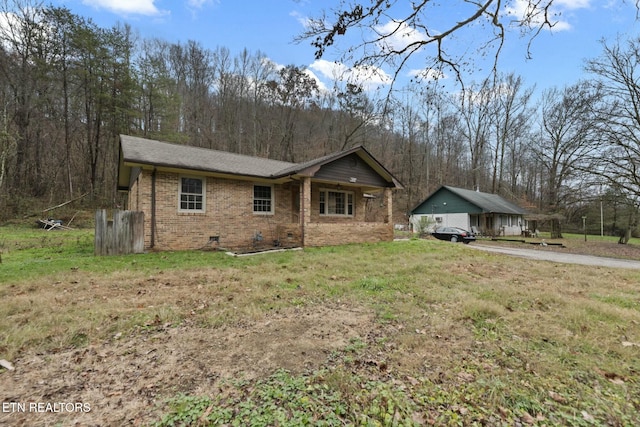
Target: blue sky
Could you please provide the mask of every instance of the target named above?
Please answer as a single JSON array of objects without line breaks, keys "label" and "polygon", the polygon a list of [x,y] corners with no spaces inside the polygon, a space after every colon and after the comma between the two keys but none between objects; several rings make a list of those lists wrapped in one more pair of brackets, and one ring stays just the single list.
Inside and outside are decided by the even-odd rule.
[{"label": "blue sky", "polygon": [[[235,55],[245,48],[254,53],[260,50],[277,64],[305,66],[323,83],[330,85],[329,76],[337,65],[333,61],[338,58],[331,54],[319,61],[314,60],[314,51],[308,42],[294,43],[293,39],[303,31],[305,21],[309,16],[318,17],[322,9],[328,10],[338,4],[336,0],[51,0],[52,4],[66,7],[76,14],[93,19],[100,26],[109,27],[119,22],[127,22],[143,37],[156,37],[173,42],[197,41],[207,48],[226,47]],[[500,61],[500,69],[505,72],[513,72],[524,77],[527,86],[536,85],[538,90],[575,83],[583,76],[584,60],[597,57],[601,52],[600,40],[604,38],[613,43],[618,35],[624,39],[638,35],[639,26],[633,1],[598,0],[554,0],[556,25],[553,31],[544,30],[536,39],[531,47],[532,59],[526,59],[528,39],[521,39],[517,30],[509,31]],[[464,46],[474,38],[474,29],[465,37],[450,44],[452,50]],[[522,13],[520,0],[507,1],[508,9],[515,17]],[[458,18],[462,9],[442,10],[441,20]],[[417,57],[408,67],[403,76],[425,65]],[[479,60],[476,68],[479,72],[471,78],[483,79],[485,68]],[[420,35],[407,31],[407,37]]]}]

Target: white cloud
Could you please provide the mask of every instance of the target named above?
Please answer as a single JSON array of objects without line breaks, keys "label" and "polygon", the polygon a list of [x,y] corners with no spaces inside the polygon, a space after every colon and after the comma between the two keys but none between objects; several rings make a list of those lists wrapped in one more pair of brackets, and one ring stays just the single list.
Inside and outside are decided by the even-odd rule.
[{"label": "white cloud", "polygon": [[555,0],[554,3],[557,6],[564,9],[573,10],[587,8],[591,7],[591,0]]},{"label": "white cloud", "polygon": [[296,11],[292,11],[289,15],[296,19],[303,29],[308,29],[309,27],[310,19],[306,16],[303,15]]},{"label": "white cloud", "polygon": [[[29,35],[25,33],[25,26],[22,24],[27,20],[40,23],[43,17],[41,9],[27,7],[13,12],[9,11],[4,13],[0,13],[0,45],[8,51],[12,51],[19,46],[26,46],[28,36],[33,38],[33,34]],[[48,28],[42,26],[42,31],[47,32]]]},{"label": "white cloud", "polygon": [[206,4],[213,3],[213,0],[187,0],[187,6],[192,9],[199,9],[203,8]]},{"label": "white cloud", "polygon": [[17,28],[19,20],[14,13],[8,12],[10,13],[4,13],[0,14],[0,27],[3,31],[8,32],[13,28]]},{"label": "white cloud", "polygon": [[211,4],[219,4],[220,0],[186,0],[186,7],[189,11],[191,15],[192,19],[196,20],[204,7]]},{"label": "white cloud", "polygon": [[[554,0],[552,6],[548,11],[548,18],[552,25],[553,31],[563,31],[570,30],[573,26],[568,20],[558,18],[570,16],[567,12],[591,7],[591,0]],[[519,21],[528,21],[528,25],[533,27],[542,25],[544,22],[544,10],[539,7],[540,3],[527,0],[517,0],[510,6],[505,8],[506,14],[513,16]],[[545,0],[541,5],[544,6],[548,4],[549,0]]]},{"label": "white cloud", "polygon": [[374,66],[368,66],[348,67],[342,63],[323,60],[316,60],[308,67],[317,72],[323,77],[337,82],[352,83],[361,86],[366,90],[374,89],[380,86],[389,85],[392,81],[392,77],[382,69]]},{"label": "white cloud", "polygon": [[375,27],[375,31],[382,36],[382,39],[378,45],[383,52],[387,52],[393,50],[397,51],[405,49],[408,46],[415,43],[421,43],[430,39],[425,33],[409,26],[405,22],[391,21],[384,25]]},{"label": "white cloud", "polygon": [[304,71],[307,76],[313,79],[316,83],[320,92],[327,92],[328,90],[327,86],[322,81],[313,71],[307,68]]},{"label": "white cloud", "polygon": [[154,16],[163,15],[169,13],[168,11],[159,10],[154,4],[155,0],[83,0],[84,4],[98,8],[103,8],[119,14],[131,14],[149,16]]},{"label": "white cloud", "polygon": [[334,80],[343,80],[348,70],[344,64],[339,63],[320,59],[321,60],[316,60],[308,67],[316,71],[326,78]]},{"label": "white cloud", "polygon": [[[320,92],[329,91],[326,85],[318,76],[318,75],[311,70],[310,68],[304,68],[304,73],[309,77],[313,79],[316,83]],[[285,68],[286,66],[273,61],[268,58],[264,58],[263,61],[266,67],[273,67],[274,70],[279,71]]]},{"label": "white cloud", "polygon": [[22,39],[22,32],[20,31],[19,20],[17,16],[13,13],[9,12],[0,14],[0,46],[8,51],[12,51],[13,47],[10,42],[10,40],[18,39]]},{"label": "white cloud", "polygon": [[391,76],[383,70],[374,66],[360,66],[349,69],[349,81],[359,84],[365,88],[370,87],[369,88],[381,85],[387,85],[391,84],[393,80]]}]

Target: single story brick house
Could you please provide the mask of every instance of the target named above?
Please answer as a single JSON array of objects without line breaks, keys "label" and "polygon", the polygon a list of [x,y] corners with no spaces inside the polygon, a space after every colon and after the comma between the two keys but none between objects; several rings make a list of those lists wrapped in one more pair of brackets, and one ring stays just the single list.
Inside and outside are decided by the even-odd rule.
[{"label": "single story brick house", "polygon": [[463,228],[486,236],[508,236],[521,235],[527,226],[524,216],[528,211],[498,195],[448,186],[442,186],[411,210],[410,215],[410,221],[415,231],[422,216],[430,219],[432,228],[442,226]]},{"label": "single story brick house", "polygon": [[273,247],[304,247],[366,242],[389,241],[393,239],[392,209],[392,190],[403,188],[401,183],[364,148],[360,146],[302,163],[292,163],[164,142],[121,134],[118,179],[118,190],[127,193],[127,209],[144,212],[144,231],[145,249],[172,250],[196,249],[209,247],[240,251]]}]

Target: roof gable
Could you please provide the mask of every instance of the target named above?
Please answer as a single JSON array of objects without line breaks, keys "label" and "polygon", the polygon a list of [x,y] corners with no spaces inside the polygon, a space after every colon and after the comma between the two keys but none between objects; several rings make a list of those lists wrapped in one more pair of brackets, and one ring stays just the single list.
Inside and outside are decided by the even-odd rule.
[{"label": "roof gable", "polygon": [[377,187],[386,187],[387,183],[368,163],[355,153],[352,153],[345,156],[335,159],[328,163],[322,164],[314,175],[314,178],[322,180],[335,180],[339,182],[361,185],[367,185]]}]

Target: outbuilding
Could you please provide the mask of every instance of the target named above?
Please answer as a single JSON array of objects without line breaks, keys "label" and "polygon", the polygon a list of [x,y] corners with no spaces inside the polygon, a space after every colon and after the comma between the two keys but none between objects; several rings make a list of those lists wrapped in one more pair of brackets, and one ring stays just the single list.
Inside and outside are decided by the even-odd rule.
[{"label": "outbuilding", "polygon": [[485,236],[508,236],[521,235],[527,227],[524,216],[528,212],[516,204],[507,200],[499,195],[448,186],[442,186],[411,210],[410,215],[410,222],[414,231],[418,229],[422,218],[426,218],[432,229],[441,226],[462,228]]}]

